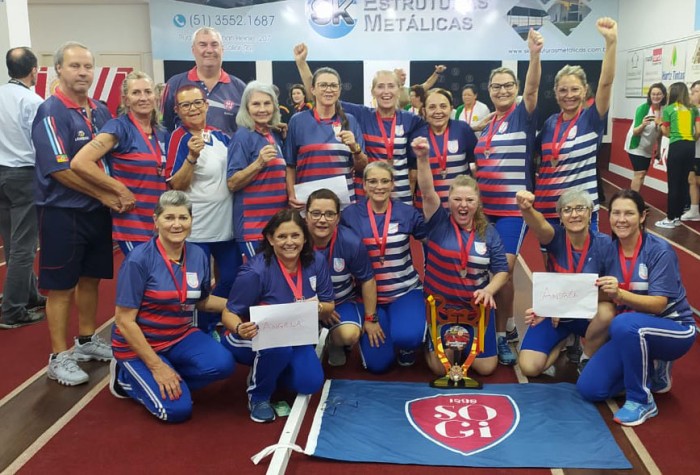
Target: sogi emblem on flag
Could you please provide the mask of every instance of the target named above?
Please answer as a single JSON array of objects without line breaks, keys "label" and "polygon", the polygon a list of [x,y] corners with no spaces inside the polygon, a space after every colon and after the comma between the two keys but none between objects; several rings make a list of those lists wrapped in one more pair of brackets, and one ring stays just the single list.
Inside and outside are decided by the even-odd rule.
[{"label": "sogi emblem on flag", "polygon": [[510,436],[517,428],[520,418],[519,409],[511,397],[506,395],[465,393],[459,394],[438,395],[406,401],[406,416],[413,427],[422,435],[429,440],[449,450],[468,456],[495,446]]}]

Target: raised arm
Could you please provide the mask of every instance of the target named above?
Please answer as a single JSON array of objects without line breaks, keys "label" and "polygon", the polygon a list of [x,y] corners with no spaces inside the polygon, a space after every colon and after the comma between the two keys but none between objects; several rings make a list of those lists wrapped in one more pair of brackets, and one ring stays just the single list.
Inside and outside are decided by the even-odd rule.
[{"label": "raised arm", "polygon": [[544,43],[543,35],[531,28],[528,34],[528,47],[530,51],[530,59],[525,81],[523,92],[523,100],[527,111],[531,114],[536,109],[538,98],[538,93],[541,75],[541,65],[540,56]]},{"label": "raised arm", "polygon": [[178,170],[168,181],[168,182],[173,189],[178,190],[185,191],[189,189],[194,176],[194,172],[200,153],[204,147],[205,144],[201,136],[193,135],[188,141],[187,145],[188,149],[188,153],[182,165]]},{"label": "raised arm", "polygon": [[595,99],[596,107],[600,116],[603,117],[609,110],[616,64],[617,27],[617,23],[611,18],[605,17],[597,20],[596,27],[605,40],[605,52],[601,68],[601,72]]},{"label": "raised arm", "polygon": [[301,79],[306,91],[306,99],[312,102],[313,98],[311,94],[312,80],[313,74],[307,62],[308,48],[303,42],[295,46],[293,51],[294,53],[294,57]]},{"label": "raised arm", "polygon": [[428,91],[436,84],[439,77],[446,69],[446,65],[436,65],[434,71],[421,85],[426,92]]},{"label": "raised arm", "polygon": [[421,191],[423,203],[423,211],[426,222],[431,218],[441,205],[440,198],[434,187],[433,178],[429,158],[429,147],[428,140],[424,137],[416,137],[411,144],[417,160],[417,178],[418,186]]},{"label": "raised arm", "polygon": [[551,224],[547,221],[541,213],[534,209],[533,205],[535,200],[535,195],[526,190],[521,190],[516,193],[516,200],[525,222],[528,226],[535,234],[540,244],[545,245],[549,244],[554,237],[555,233],[554,229]]}]

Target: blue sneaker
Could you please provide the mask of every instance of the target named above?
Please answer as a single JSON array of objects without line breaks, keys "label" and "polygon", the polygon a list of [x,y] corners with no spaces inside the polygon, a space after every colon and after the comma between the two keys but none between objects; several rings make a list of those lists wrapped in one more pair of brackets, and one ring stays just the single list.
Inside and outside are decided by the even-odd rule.
[{"label": "blue sneaker", "polygon": [[254,422],[263,423],[271,422],[275,420],[275,413],[269,401],[259,401],[254,403],[252,402],[249,403],[250,417]]},{"label": "blue sneaker", "polygon": [[507,337],[497,337],[497,344],[498,362],[503,365],[510,366],[515,365],[517,359],[506,338]]},{"label": "blue sneaker", "polygon": [[654,360],[654,370],[651,377],[650,386],[650,390],[654,393],[660,394],[670,392],[672,385],[672,381],[671,370],[673,362],[672,361]]},{"label": "blue sneaker", "polygon": [[398,354],[397,359],[398,364],[402,366],[412,366],[416,361],[416,354],[415,350],[399,350]]},{"label": "blue sneaker", "polygon": [[625,426],[636,426],[641,424],[648,419],[657,415],[658,413],[657,407],[654,401],[647,404],[642,404],[631,401],[626,401],[624,405],[614,414],[614,421]]},{"label": "blue sneaker", "polygon": [[518,342],[519,340],[519,336],[518,332],[517,327],[515,327],[511,330],[506,332],[506,333],[505,337],[507,342],[511,343]]}]

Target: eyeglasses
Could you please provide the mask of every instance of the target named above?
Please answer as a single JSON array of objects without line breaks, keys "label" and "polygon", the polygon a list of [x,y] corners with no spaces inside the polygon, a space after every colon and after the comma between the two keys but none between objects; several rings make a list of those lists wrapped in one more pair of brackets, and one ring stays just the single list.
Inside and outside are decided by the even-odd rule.
[{"label": "eyeglasses", "polygon": [[580,205],[579,205],[574,207],[568,206],[561,209],[561,213],[564,215],[570,215],[574,212],[579,215],[584,213],[591,208],[588,207]]},{"label": "eyeglasses", "polygon": [[323,82],[316,85],[316,87],[322,90],[326,90],[335,91],[339,90],[341,84],[337,83],[327,83]]},{"label": "eyeglasses", "polygon": [[502,83],[504,84],[493,83],[488,86],[491,91],[497,92],[503,89],[507,91],[509,91],[515,88],[516,84],[515,82],[511,81],[512,82]]},{"label": "eyeglasses", "polygon": [[188,102],[178,103],[178,108],[184,111],[189,111],[193,106],[197,109],[199,109],[207,102],[203,99],[198,99],[191,102]]},{"label": "eyeglasses", "polygon": [[316,221],[321,219],[321,217],[325,217],[327,221],[331,221],[335,219],[338,215],[338,213],[333,211],[330,211],[322,212],[318,210],[312,210],[314,211],[309,211],[308,213],[311,218]]},{"label": "eyeglasses", "polygon": [[382,179],[371,178],[365,180],[366,184],[370,185],[371,186],[375,186],[379,184],[384,185],[388,185],[394,180],[386,178]]}]

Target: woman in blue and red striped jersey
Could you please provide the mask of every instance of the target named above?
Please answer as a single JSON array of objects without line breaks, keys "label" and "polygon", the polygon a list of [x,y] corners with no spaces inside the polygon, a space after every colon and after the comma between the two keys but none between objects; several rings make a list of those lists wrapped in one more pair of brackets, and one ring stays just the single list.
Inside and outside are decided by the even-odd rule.
[{"label": "woman in blue and red striped jersey", "polygon": [[528,37],[528,47],[530,51],[530,59],[521,102],[517,103],[519,81],[514,72],[507,68],[497,68],[491,72],[488,89],[496,112],[481,133],[475,152],[477,169],[476,176],[479,186],[484,212],[498,232],[504,245],[509,266],[509,279],[497,296],[496,326],[499,363],[506,365],[515,365],[516,358],[507,341],[517,339],[513,316],[514,289],[512,275],[517,255],[525,234],[526,228],[515,201],[515,192],[521,189],[532,190],[534,179],[533,149],[536,132],[535,108],[537,104],[541,70],[540,55],[544,42],[540,33],[530,29]]},{"label": "woman in blue and red striped jersey", "polygon": [[[122,99],[126,114],[107,122],[87,147],[83,147],[71,161],[71,169],[81,177],[99,187],[120,194],[132,193],[136,201],[135,207],[129,211],[113,215],[113,239],[117,241],[124,254],[128,254],[135,246],[149,240],[153,234],[152,215],[159,197],[167,189],[163,173],[166,157],[166,146],[169,137],[167,132],[158,125],[154,84],[149,76],[141,72],[131,72],[124,80],[122,86]],[[104,157],[109,174],[98,164]]]},{"label": "woman in blue and red striped jersey", "polygon": [[407,367],[415,362],[415,349],[422,343],[425,332],[425,304],[418,275],[412,263],[410,243],[411,236],[418,240],[424,239],[426,232],[423,216],[414,207],[390,198],[394,187],[393,169],[386,161],[375,161],[366,166],[364,173],[364,186],[366,197],[345,209],[341,215],[341,224],[351,228],[361,237],[368,251],[375,275],[377,290],[377,319],[385,335],[385,342],[377,346],[361,345],[366,369],[376,373],[386,371],[392,364],[396,349],[400,350],[398,363]]},{"label": "woman in blue and red striped jersey", "polygon": [[[478,140],[467,122],[451,119],[452,111],[452,96],[449,91],[439,88],[430,91],[426,97],[425,104],[425,112],[428,125],[418,131],[418,135],[424,137],[428,140],[430,166],[433,176],[433,187],[440,198],[443,206],[448,207],[448,194],[452,182],[458,175],[470,175],[470,165],[474,160],[474,149]],[[415,206],[422,209],[422,193],[419,186],[416,191]]]},{"label": "woman in blue and red striped jersey", "polygon": [[[414,140],[411,145],[417,158],[418,184],[423,194],[423,211],[428,229],[424,289],[425,295],[431,295],[436,299],[437,315],[442,334],[454,325],[467,326],[477,326],[479,314],[477,310],[479,304],[488,306],[491,312],[484,342],[484,352],[477,357],[472,366],[479,373],[485,375],[492,373],[497,366],[497,355],[495,331],[495,295],[508,279],[508,266],[503,245],[497,232],[484,215],[477,185],[474,179],[465,175],[456,176],[449,187],[447,208],[443,206],[440,197],[433,184],[433,172],[429,158],[430,144],[424,136]],[[427,356],[429,367],[438,375],[445,375],[445,369],[431,344]]]},{"label": "woman in blue and red striped jersey", "polygon": [[[415,181],[415,173],[409,170],[408,144],[415,134],[425,123],[420,117],[407,111],[397,109],[401,88],[399,80],[394,71],[380,70],[374,76],[371,89],[372,95],[376,102],[376,109],[357,104],[342,102],[343,109],[356,118],[362,131],[368,163],[380,160],[388,162],[395,170],[393,198],[409,205],[412,204]],[[302,43],[294,47],[295,62],[305,84],[310,81],[311,71],[306,61],[308,47]],[[361,173],[355,173],[355,188],[359,197],[363,195]]]},{"label": "woman in blue and red striped jersey", "polygon": [[288,171],[281,147],[283,141],[277,130],[280,123],[279,105],[272,86],[254,80],[246,86],[242,96],[242,105],[236,118],[238,129],[232,138],[228,151],[228,187],[234,194],[233,210],[235,235],[241,252],[250,258],[254,255],[263,238],[262,230],[275,214],[288,206],[286,179]]},{"label": "woman in blue and red striped jersey", "polygon": [[354,173],[361,173],[367,162],[361,130],[355,117],[345,113],[339,101],[341,86],[340,76],[333,68],[320,68],[313,74],[311,92],[315,99],[314,109],[294,114],[289,122],[285,146],[285,156],[288,168],[287,179],[287,189],[290,207],[302,210],[306,202],[297,200],[294,185],[340,176],[345,179],[351,200],[355,201],[353,177]]},{"label": "woman in blue and red striped jersey", "polygon": [[166,423],[183,422],[190,417],[192,409],[191,391],[228,376],[233,372],[234,362],[230,353],[218,343],[192,325],[194,309],[221,313],[227,300],[210,294],[209,260],[199,247],[186,242],[192,223],[192,206],[187,196],[181,191],[171,190],[160,196],[153,218],[158,235],[132,251],[125,259],[120,269],[117,285],[115,324],[112,331],[112,347],[115,358],[110,367],[110,390],[115,397],[134,399],[146,407],[150,413]]}]

